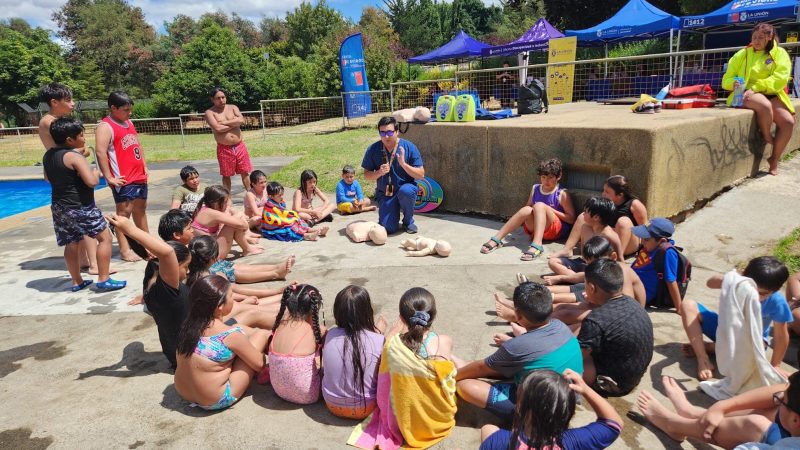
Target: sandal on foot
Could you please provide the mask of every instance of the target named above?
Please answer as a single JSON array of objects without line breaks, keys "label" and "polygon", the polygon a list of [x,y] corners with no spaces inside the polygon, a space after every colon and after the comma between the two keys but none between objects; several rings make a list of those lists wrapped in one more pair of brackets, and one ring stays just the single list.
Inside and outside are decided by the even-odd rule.
[{"label": "sandal on foot", "polygon": [[97,289],[109,291],[118,290],[126,287],[127,281],[114,280],[110,278],[102,282],[98,282],[96,285]]},{"label": "sandal on foot", "polygon": [[85,280],[78,284],[74,285],[70,287],[71,292],[77,292],[85,288],[93,283],[93,281],[91,280]]},{"label": "sandal on foot", "polygon": [[[491,237],[490,240],[483,244],[482,243],[481,252],[483,254],[488,254],[504,245],[501,239],[498,239],[494,237]],[[491,242],[494,242],[495,245],[492,245]]]},{"label": "sandal on foot", "polygon": [[531,261],[536,258],[543,254],[544,250],[542,246],[537,244],[531,243],[527,251],[523,252],[520,258],[523,261]]}]

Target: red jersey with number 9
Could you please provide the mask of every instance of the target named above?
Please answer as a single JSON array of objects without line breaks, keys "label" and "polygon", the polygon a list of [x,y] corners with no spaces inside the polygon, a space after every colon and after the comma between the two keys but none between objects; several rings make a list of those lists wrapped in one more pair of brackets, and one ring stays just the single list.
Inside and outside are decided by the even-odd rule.
[{"label": "red jersey with number 9", "polygon": [[112,128],[112,137],[108,149],[109,165],[113,177],[117,178],[124,176],[126,185],[136,183],[147,183],[147,177],[144,168],[145,167],[137,132],[133,123],[128,119],[123,126],[108,116],[101,120]]}]

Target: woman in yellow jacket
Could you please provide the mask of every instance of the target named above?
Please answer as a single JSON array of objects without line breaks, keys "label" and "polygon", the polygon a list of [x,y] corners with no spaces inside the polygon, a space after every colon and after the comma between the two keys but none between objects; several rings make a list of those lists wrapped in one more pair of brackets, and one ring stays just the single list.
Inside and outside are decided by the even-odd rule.
[{"label": "woman in yellow jacket", "polygon": [[[739,77],[745,80],[744,107],[754,111],[761,132],[766,142],[772,145],[772,153],[768,160],[770,174],[777,175],[778,164],[782,153],[790,140],[795,122],[795,113],[794,108],[785,90],[791,73],[792,65],[788,52],[778,46],[778,40],[773,26],[765,23],[759,23],[754,28],[750,45],[739,51],[731,58],[722,81],[723,89],[731,91],[735,89],[734,77]],[[774,138],[771,131],[773,121],[776,125],[776,132]],[[732,93],[728,100],[729,105],[732,100]]]}]

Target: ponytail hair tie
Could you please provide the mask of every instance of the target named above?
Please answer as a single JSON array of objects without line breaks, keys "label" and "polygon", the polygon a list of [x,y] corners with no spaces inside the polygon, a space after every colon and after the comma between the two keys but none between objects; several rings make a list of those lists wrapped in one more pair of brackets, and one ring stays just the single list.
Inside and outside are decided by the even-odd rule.
[{"label": "ponytail hair tie", "polygon": [[419,325],[423,327],[427,327],[430,319],[430,314],[424,311],[416,311],[409,320],[410,325]]}]

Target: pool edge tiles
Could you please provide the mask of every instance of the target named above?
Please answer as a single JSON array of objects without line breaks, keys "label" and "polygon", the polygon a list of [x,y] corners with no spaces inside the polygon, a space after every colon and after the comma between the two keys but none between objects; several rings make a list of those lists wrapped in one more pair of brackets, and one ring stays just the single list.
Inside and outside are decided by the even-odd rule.
[{"label": "pool edge tiles", "polygon": [[[0,219],[0,233],[8,231],[23,226],[38,225],[46,221],[52,227],[50,203]],[[149,173],[149,179],[148,183],[158,182],[169,177],[177,176],[177,172],[173,170],[151,170]],[[108,199],[112,196],[110,189],[104,188],[95,191],[95,201],[98,202]],[[32,176],[15,176],[0,176],[0,181],[15,181],[24,180],[45,179],[42,177],[37,178]],[[102,209],[107,214],[115,211]]]}]

